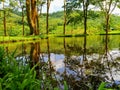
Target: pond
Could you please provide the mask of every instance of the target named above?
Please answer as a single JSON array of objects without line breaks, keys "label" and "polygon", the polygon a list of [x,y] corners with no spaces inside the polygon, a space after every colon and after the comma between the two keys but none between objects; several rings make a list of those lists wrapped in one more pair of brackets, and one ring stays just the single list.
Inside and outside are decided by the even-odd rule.
[{"label": "pond", "polygon": [[7,52],[13,52],[16,50],[15,58],[18,60],[22,60],[24,65],[30,63],[31,66],[33,66],[40,61],[40,65],[37,69],[39,74],[44,71],[47,75],[49,77],[54,78],[59,85],[62,90],[63,88],[63,82],[66,81],[70,89],[71,90],[75,90],[79,89],[84,90],[88,90],[91,86],[93,90],[96,90],[101,82],[103,81],[107,82],[111,82],[111,85],[114,84],[116,85],[120,83],[120,36],[118,35],[107,35],[109,36],[101,35],[88,35],[90,36],[76,37],[52,37],[45,39],[41,39],[37,41],[31,42],[25,43],[27,42],[15,43],[11,43],[3,45],[6,49]]}]

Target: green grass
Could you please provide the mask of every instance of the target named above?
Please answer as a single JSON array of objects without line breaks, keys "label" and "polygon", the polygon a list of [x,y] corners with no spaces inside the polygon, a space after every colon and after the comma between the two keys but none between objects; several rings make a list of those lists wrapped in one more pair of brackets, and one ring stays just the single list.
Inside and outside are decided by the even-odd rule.
[{"label": "green grass", "polygon": [[[12,36],[21,36],[22,34],[22,17],[15,14],[11,12],[9,12],[9,16],[7,13],[6,21],[7,31],[7,35]],[[64,23],[63,18],[63,12],[58,12],[51,14],[49,18],[49,33],[51,34],[55,34],[59,35],[58,34],[62,35],[63,33],[63,21]],[[94,18],[92,17],[94,16],[89,16],[87,24],[88,24],[87,27],[87,33],[90,34],[100,34],[98,33],[104,34],[103,29],[103,25],[104,19],[102,15],[98,12],[94,12],[94,14],[96,13],[98,16]],[[69,35],[70,35],[70,34],[74,36],[76,34],[83,34],[84,32],[84,26],[82,21],[78,21],[80,22],[78,24],[77,22],[75,26],[71,23],[67,25],[66,26],[66,34]],[[120,29],[120,16],[111,15],[110,26],[110,28],[114,28],[114,33],[109,32],[111,33],[109,34],[117,34]],[[39,21],[40,29],[39,27],[40,31],[41,34],[45,34],[46,32],[46,17],[44,15],[40,17],[40,23]],[[4,35],[3,22],[3,14],[1,11],[0,22],[0,36]],[[25,35],[29,35],[30,30],[29,29],[27,22],[27,21],[25,18]],[[43,36],[42,38],[47,38]],[[26,15],[25,17],[26,18]]]},{"label": "green grass", "polygon": [[0,42],[12,42],[25,41],[36,40],[40,39],[40,36],[0,36]]},{"label": "green grass", "polygon": [[[120,31],[116,30],[118,31],[112,31],[108,32],[108,35],[120,35]],[[98,34],[102,35],[105,35],[107,33],[105,32],[102,32]]]}]

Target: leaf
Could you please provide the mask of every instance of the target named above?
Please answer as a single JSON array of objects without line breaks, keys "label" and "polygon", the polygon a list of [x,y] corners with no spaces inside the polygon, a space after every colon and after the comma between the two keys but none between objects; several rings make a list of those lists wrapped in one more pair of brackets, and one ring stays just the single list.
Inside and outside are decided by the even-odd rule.
[{"label": "leaf", "polygon": [[2,90],[2,79],[0,77],[0,90]]},{"label": "leaf", "polygon": [[22,82],[21,87],[22,85],[22,90],[24,90],[24,89],[29,83],[29,81],[30,80],[26,79]]},{"label": "leaf", "polygon": [[13,58],[17,50],[17,47],[11,55]]},{"label": "leaf", "polygon": [[68,87],[66,81],[64,81],[64,90],[68,90]]},{"label": "leaf", "polygon": [[59,90],[59,88],[57,87],[55,87],[54,90]]},{"label": "leaf", "polygon": [[99,87],[98,90],[106,90],[104,88],[106,84],[106,82],[102,82]]}]

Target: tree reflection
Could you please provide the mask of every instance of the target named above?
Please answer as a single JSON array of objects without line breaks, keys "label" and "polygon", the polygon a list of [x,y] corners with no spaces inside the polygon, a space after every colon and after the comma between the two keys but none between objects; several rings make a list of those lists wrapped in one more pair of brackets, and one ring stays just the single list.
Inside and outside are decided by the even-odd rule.
[{"label": "tree reflection", "polygon": [[52,90],[55,86],[59,85],[58,84],[57,79],[55,75],[55,71],[52,65],[51,58],[50,49],[49,36],[47,39],[47,52],[48,58],[47,65],[46,68],[47,66],[46,70],[47,68],[46,72],[48,81],[50,78],[50,83],[52,84],[51,87]]},{"label": "tree reflection", "polygon": [[116,63],[116,58],[115,60],[113,56],[112,55],[114,54],[110,53],[110,52],[108,48],[109,48],[108,45],[108,44],[110,40],[109,41],[109,37],[107,34],[105,37],[105,54],[104,54],[102,62],[104,65],[106,72],[107,73],[109,74],[107,80],[109,82],[113,83],[115,84],[111,87],[114,87],[116,83],[114,83],[120,79],[118,78],[119,79],[115,79],[117,74],[120,72],[120,70],[118,70],[117,66],[118,68],[120,64],[117,62]]},{"label": "tree reflection", "polygon": [[[40,43],[38,42],[33,42],[35,43],[31,43],[30,57],[30,63],[31,67],[32,67],[38,63],[39,62],[40,54]],[[39,75],[39,66],[37,65],[35,69],[37,74],[38,77]]]},{"label": "tree reflection", "polygon": [[[97,90],[100,84],[100,83],[104,81],[104,82],[108,81],[110,82],[115,81],[113,77],[113,66],[115,70],[115,65],[113,65],[114,61],[112,56],[109,52],[109,49],[108,44],[110,40],[109,39],[108,35],[106,35],[104,41],[104,53],[101,54],[102,50],[100,53],[99,55],[99,53],[95,54],[94,52],[89,54],[89,48],[86,48],[87,44],[87,36],[84,37],[83,42],[84,40],[83,47],[83,54],[79,56],[75,56],[71,54],[71,56],[70,56],[70,52],[66,51],[72,47],[65,47],[68,46],[66,42],[65,38],[63,39],[64,45],[64,53],[65,57],[64,62],[65,63],[64,72],[61,76],[65,77],[62,79],[66,80],[68,85],[69,85],[69,89],[71,89],[71,88],[76,90],[78,89],[87,90],[91,89],[92,90]],[[98,58],[95,59],[93,56],[93,55]],[[92,60],[88,59],[91,57]],[[69,54],[67,54],[68,52]]]},{"label": "tree reflection", "polygon": [[47,50],[48,58],[48,62],[49,68],[48,66],[49,70],[50,77],[52,77],[52,70],[53,70],[50,57],[50,49],[49,40],[49,36],[47,39]]},{"label": "tree reflection", "polygon": [[83,51],[83,61],[86,61],[87,60],[86,55],[86,48],[87,42],[86,41],[87,37],[85,35],[84,37],[84,43],[83,48],[84,46]]}]

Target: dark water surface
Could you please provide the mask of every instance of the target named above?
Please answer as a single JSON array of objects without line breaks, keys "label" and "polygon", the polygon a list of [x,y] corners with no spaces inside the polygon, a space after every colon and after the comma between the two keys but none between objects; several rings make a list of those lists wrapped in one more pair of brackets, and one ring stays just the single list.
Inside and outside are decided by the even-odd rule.
[{"label": "dark water surface", "polygon": [[62,86],[64,81],[66,81],[70,89],[77,90],[87,90],[91,88],[91,90],[96,90],[101,82],[104,81],[113,83],[120,84],[120,36],[118,35],[111,35],[107,36],[101,35],[103,36],[95,35],[97,36],[92,35],[91,36],[79,37],[68,37],[64,38],[64,37],[59,38],[55,38],[41,39],[41,40],[28,43],[25,42],[8,44],[4,46],[8,52],[12,52],[17,48],[16,56],[15,56],[17,60],[22,60],[23,64],[30,63],[32,67],[34,65],[38,62],[40,62],[39,72],[43,71],[48,74],[49,77],[55,78],[61,89],[63,88]]}]

